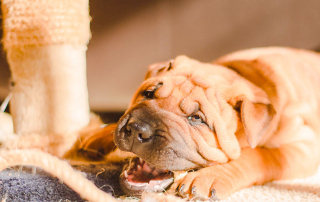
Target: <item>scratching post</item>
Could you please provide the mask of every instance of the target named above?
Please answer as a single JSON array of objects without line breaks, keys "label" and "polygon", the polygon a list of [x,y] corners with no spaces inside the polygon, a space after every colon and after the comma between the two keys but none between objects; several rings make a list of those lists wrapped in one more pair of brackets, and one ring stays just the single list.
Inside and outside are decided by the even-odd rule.
[{"label": "scratching post", "polygon": [[[90,38],[88,4],[88,0],[2,0],[3,24],[4,33],[3,44],[7,54],[7,58],[12,74],[13,88],[11,93],[10,110],[12,115],[14,131],[12,129],[12,122],[11,117],[3,112],[7,102],[0,106],[0,171],[10,166],[19,165],[29,165],[39,167],[62,180],[83,197],[91,201],[116,201],[110,195],[98,189],[80,173],[73,170],[71,166],[52,155],[60,157],[72,146],[82,128],[88,125],[90,118],[86,80],[86,46]],[[37,150],[39,149],[50,153],[53,155]]]},{"label": "scratching post", "polygon": [[[80,129],[87,125],[90,119],[86,78],[86,52],[87,46],[90,36],[88,5],[88,0],[2,0],[3,23],[4,31],[3,45],[7,53],[7,59],[10,66],[14,86],[12,92],[12,97],[10,103],[10,110],[12,115],[15,133],[19,138],[37,134],[41,137],[50,136],[45,138],[54,139],[59,138],[61,143],[68,141],[64,136]],[[54,154],[60,156],[64,152],[60,151]]]}]

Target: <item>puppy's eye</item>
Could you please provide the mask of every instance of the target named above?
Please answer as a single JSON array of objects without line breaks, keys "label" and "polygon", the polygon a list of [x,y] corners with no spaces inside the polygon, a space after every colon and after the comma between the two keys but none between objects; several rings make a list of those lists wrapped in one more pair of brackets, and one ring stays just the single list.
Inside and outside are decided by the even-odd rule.
[{"label": "puppy's eye", "polygon": [[149,99],[153,99],[154,97],[154,95],[155,91],[153,90],[147,90],[142,93],[142,94],[145,98]]},{"label": "puppy's eye", "polygon": [[163,85],[163,82],[159,82],[155,87],[151,87],[145,90],[141,93],[143,97],[145,97],[147,99],[154,99],[155,97],[155,93],[157,89]]},{"label": "puppy's eye", "polygon": [[202,115],[196,114],[189,116],[188,119],[190,122],[195,123],[205,123],[204,119],[200,116]]},{"label": "puppy's eye", "polygon": [[172,62],[170,60],[167,71],[170,71],[172,68]]}]

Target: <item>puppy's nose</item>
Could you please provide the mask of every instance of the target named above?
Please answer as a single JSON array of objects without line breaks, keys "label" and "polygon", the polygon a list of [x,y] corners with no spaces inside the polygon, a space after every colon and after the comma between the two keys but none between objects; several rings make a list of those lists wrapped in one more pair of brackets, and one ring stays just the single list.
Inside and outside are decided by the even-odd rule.
[{"label": "puppy's nose", "polygon": [[[147,123],[143,121],[137,119],[133,117],[131,117],[124,129],[125,134],[128,138],[130,137],[133,139],[138,139],[139,142],[142,143],[148,142],[152,140],[154,135],[154,131],[152,127]],[[131,137],[132,136],[134,137]]]},{"label": "puppy's nose", "polygon": [[164,126],[159,118],[145,105],[141,104],[133,108],[124,115],[123,115],[119,121],[116,129],[114,135],[114,140],[119,149],[125,151],[129,151],[134,153],[138,155],[141,153],[145,152],[147,148],[152,147],[153,143],[155,140],[159,131],[164,131]]}]

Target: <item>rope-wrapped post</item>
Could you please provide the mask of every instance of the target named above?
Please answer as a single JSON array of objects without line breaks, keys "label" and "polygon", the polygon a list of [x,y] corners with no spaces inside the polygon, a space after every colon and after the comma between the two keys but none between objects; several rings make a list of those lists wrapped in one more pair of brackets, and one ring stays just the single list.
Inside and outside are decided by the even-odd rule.
[{"label": "rope-wrapped post", "polygon": [[13,119],[15,135],[21,136],[26,136],[30,134],[39,134],[43,136],[59,134],[59,138],[64,136],[60,134],[69,134],[82,128],[88,124],[90,117],[86,78],[86,54],[87,46],[90,36],[90,21],[88,4],[88,0],[2,0],[3,24],[4,35],[3,40],[3,44],[7,54],[7,59],[11,70],[13,83],[12,97],[10,103],[10,109]]}]

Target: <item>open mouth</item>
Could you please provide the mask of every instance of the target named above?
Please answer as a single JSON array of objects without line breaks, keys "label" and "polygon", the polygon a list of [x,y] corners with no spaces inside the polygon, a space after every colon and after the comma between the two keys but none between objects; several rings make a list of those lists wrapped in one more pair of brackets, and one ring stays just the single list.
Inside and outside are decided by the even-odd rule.
[{"label": "open mouth", "polygon": [[141,196],[143,192],[152,193],[156,193],[161,192],[167,189],[172,184],[174,180],[172,172],[167,170],[159,169],[149,164],[145,161],[138,157],[131,160],[120,176],[120,185],[125,194],[131,196]]}]

